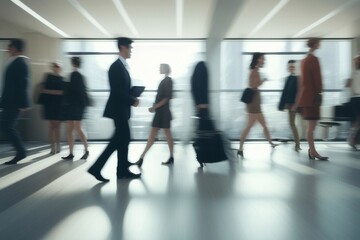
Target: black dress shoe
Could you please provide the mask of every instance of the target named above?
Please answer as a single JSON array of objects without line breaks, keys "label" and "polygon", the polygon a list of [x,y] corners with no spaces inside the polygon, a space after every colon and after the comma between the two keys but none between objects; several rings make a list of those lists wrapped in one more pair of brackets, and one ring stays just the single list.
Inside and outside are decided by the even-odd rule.
[{"label": "black dress shoe", "polygon": [[100,173],[100,172],[95,171],[91,169],[89,169],[88,172],[90,174],[96,178],[98,180],[102,182],[109,182],[109,179],[105,179]]},{"label": "black dress shoe", "polygon": [[162,165],[169,165],[174,164],[174,159],[175,158],[171,157],[165,162],[162,162]]},{"label": "black dress shoe", "polygon": [[117,178],[120,179],[137,179],[141,177],[141,174],[136,174],[129,172],[127,172],[123,174],[117,174]]},{"label": "black dress shoe", "polygon": [[89,155],[89,151],[85,151],[84,155],[79,159],[84,160],[86,160],[87,159]]},{"label": "black dress shoe", "polygon": [[10,161],[3,163],[7,165],[12,165],[16,164],[21,160],[27,157],[25,156],[27,155],[18,155],[20,156],[16,156],[11,160]]},{"label": "black dress shoe", "polygon": [[237,156],[241,156],[239,157],[244,158],[244,155],[243,150],[238,150],[237,152]]},{"label": "black dress shoe", "polygon": [[64,160],[73,160],[74,156],[73,154],[69,154],[68,156],[64,157],[61,158]]}]

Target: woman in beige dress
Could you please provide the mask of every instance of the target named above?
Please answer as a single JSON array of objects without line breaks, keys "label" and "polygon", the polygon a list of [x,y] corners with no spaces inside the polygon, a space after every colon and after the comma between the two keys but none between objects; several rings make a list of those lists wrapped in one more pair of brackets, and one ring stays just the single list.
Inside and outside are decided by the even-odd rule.
[{"label": "woman in beige dress", "polygon": [[264,53],[257,52],[253,54],[252,60],[250,66],[249,87],[253,89],[254,91],[253,99],[246,107],[248,114],[248,119],[247,124],[240,137],[240,145],[237,154],[242,157],[244,156],[243,152],[243,148],[244,142],[250,130],[256,122],[259,122],[263,128],[264,134],[271,147],[275,148],[279,144],[274,144],[272,141],[269,130],[268,130],[264,116],[261,110],[261,100],[260,93],[258,87],[265,81],[260,78],[259,68],[263,67],[265,62]]}]

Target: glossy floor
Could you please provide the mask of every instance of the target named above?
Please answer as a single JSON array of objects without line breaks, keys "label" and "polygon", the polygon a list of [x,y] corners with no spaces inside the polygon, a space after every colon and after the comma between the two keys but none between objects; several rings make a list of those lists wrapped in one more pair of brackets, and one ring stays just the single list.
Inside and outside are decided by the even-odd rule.
[{"label": "glossy floor", "polygon": [[[104,148],[106,144],[94,143],[90,144],[90,156],[88,160],[63,161],[59,157],[67,154],[65,149],[61,154],[48,156],[49,149],[36,148],[27,159],[14,166],[0,165],[0,239],[49,240],[107,240],[118,239],[135,240],[140,239],[163,240],[213,240],[264,239],[285,240],[360,239],[360,152],[354,152],[344,143],[317,143],[319,153],[330,157],[330,162],[309,161],[307,154],[307,145],[303,144],[303,150],[298,154],[294,152],[292,144],[283,144],[272,150],[268,144],[257,142],[245,144],[245,159],[235,161],[234,165],[225,162],[209,164],[202,169],[198,167],[192,146],[177,143],[175,147],[175,165],[170,167],[162,166],[161,162],[168,159],[167,144],[155,144],[146,157],[142,169],[143,177],[139,180],[117,180],[115,175],[116,163],[116,153],[112,156],[102,172],[103,176],[110,178],[110,182],[105,184],[100,183],[87,173],[87,169]],[[131,143],[129,157],[130,161],[137,161],[145,143]],[[81,146],[76,146],[75,159],[81,158],[82,153]],[[9,154],[1,153],[0,164],[10,159]],[[134,166],[130,169],[134,172],[141,171]],[[239,143],[233,143],[233,148],[237,147]]]}]

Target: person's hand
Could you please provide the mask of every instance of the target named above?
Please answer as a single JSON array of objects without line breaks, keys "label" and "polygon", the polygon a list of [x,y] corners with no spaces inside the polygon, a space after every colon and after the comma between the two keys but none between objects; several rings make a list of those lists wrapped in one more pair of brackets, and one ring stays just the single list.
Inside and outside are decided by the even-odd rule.
[{"label": "person's hand", "polygon": [[155,112],[155,108],[154,107],[150,107],[149,109],[148,107],[148,111],[152,113]]},{"label": "person's hand", "polygon": [[292,105],[290,110],[296,112],[298,107],[297,104],[293,104],[295,105]]},{"label": "person's hand", "polygon": [[135,102],[133,104],[134,107],[137,107],[139,104],[139,99],[137,98],[135,98]]},{"label": "person's hand", "polygon": [[199,108],[202,109],[208,108],[209,105],[207,104],[200,104],[196,106]]}]

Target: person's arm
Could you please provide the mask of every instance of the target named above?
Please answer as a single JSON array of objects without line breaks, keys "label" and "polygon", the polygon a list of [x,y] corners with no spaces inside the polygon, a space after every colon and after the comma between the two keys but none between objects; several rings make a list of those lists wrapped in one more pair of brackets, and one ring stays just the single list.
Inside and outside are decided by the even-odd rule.
[{"label": "person's arm", "polygon": [[19,90],[19,109],[22,111],[27,109],[30,105],[28,95],[28,89],[29,73],[29,69],[25,61],[26,60],[23,60],[19,62],[19,67],[16,74],[17,86]]},{"label": "person's arm", "polygon": [[322,85],[322,78],[321,73],[319,60],[316,58],[315,57],[314,66],[314,72],[313,70],[314,78],[314,89],[316,94],[318,94],[322,93],[323,88]]},{"label": "person's arm", "polygon": [[250,74],[249,81],[250,88],[254,88],[255,89],[259,87],[263,82],[260,78],[260,76],[258,72],[254,70],[252,70]]},{"label": "person's arm", "polygon": [[162,100],[155,104],[150,108],[149,109],[150,112],[154,112],[157,109],[165,105],[172,97],[172,91],[173,85],[171,80],[167,80],[164,85],[164,98]]},{"label": "person's arm", "polygon": [[155,112],[156,110],[157,109],[161,107],[166,104],[169,100],[168,98],[163,98],[161,101],[155,104],[147,110],[149,110],[149,112]]},{"label": "person's arm", "polygon": [[[109,80],[111,87],[111,89],[117,89],[116,93],[123,103],[124,102],[125,102],[133,106],[137,106],[139,102],[138,99],[130,95],[130,91],[128,90],[126,85],[127,83],[125,78],[127,77],[126,74],[125,69],[122,65],[123,69],[119,66],[113,65],[110,69],[108,73]],[[118,63],[121,64],[123,63]]]},{"label": "person's arm", "polygon": [[53,95],[63,95],[63,91],[61,90],[54,90],[46,89],[42,89],[41,92],[46,94]]}]

